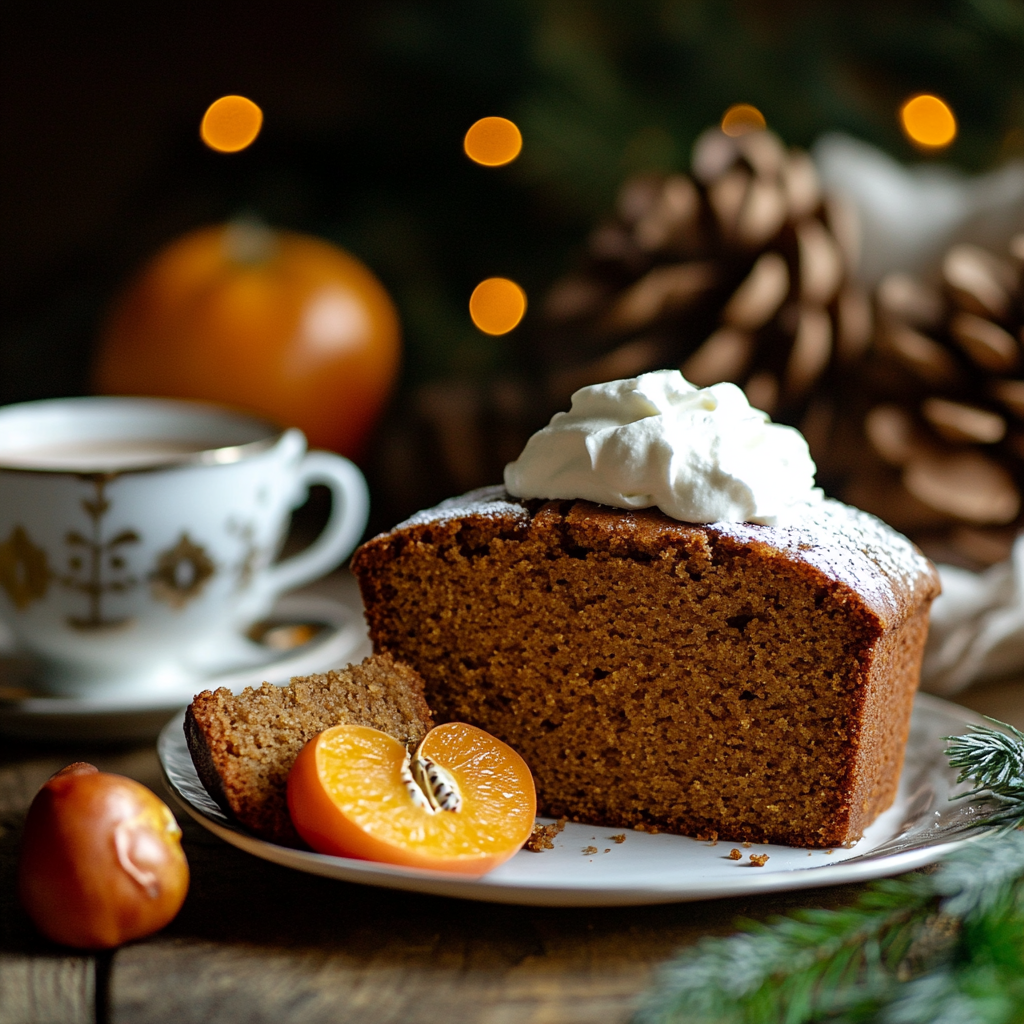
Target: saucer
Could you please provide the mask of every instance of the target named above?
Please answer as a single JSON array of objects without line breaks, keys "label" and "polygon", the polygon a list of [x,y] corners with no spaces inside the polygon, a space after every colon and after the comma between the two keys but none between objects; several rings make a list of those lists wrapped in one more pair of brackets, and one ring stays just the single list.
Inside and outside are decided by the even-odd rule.
[{"label": "saucer", "polygon": [[31,693],[31,666],[22,659],[0,655],[0,735],[32,740],[143,741],[155,738],[169,718],[202,690],[223,687],[236,691],[265,682],[281,685],[294,676],[312,674],[361,660],[371,652],[361,613],[350,604],[326,596],[301,594],[282,597],[266,620],[248,628],[231,644],[242,643],[249,653],[246,663],[181,683],[177,688],[163,688],[157,693],[141,690],[136,694],[111,698],[50,697]]}]

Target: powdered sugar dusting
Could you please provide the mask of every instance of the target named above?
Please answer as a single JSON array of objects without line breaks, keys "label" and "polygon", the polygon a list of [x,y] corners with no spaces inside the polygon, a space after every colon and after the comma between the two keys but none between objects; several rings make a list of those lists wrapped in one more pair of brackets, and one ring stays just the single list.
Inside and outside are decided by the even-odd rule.
[{"label": "powdered sugar dusting", "polygon": [[801,519],[785,526],[771,527],[735,523],[713,524],[710,528],[721,535],[731,537],[743,542],[760,542],[784,553],[789,553],[820,570],[826,577],[850,586],[877,608],[896,614],[910,598],[911,606],[938,593],[938,578],[935,569],[908,539],[872,515],[834,500],[828,500],[810,508]]},{"label": "powdered sugar dusting", "polygon": [[[784,525],[774,526],[729,522],[696,526],[665,519],[666,529],[702,529],[742,544],[753,543],[767,547],[818,569],[827,578],[851,587],[885,619],[900,615],[909,603],[911,607],[938,594],[938,578],[933,566],[907,539],[874,516],[832,499],[808,507],[805,515]],[[483,517],[526,528],[534,516],[521,500],[511,497],[501,485],[477,489],[415,514],[392,531],[468,518]],[[625,522],[634,517],[635,513],[619,511]]]},{"label": "powdered sugar dusting", "polygon": [[418,512],[388,532],[396,532],[406,528],[447,522],[471,516],[507,520],[511,517],[518,525],[527,526],[533,517],[521,502],[509,496],[502,485],[493,485],[476,489],[460,496],[447,499],[433,508]]}]

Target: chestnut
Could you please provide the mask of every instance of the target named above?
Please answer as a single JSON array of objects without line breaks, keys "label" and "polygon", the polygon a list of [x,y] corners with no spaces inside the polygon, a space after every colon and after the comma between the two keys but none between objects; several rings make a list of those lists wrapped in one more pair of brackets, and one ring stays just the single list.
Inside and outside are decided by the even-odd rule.
[{"label": "chestnut", "polygon": [[111,948],[161,929],[174,918],[184,901],[189,881],[188,864],[180,844],[181,832],[169,808],[144,785],[122,776],[101,772],[94,766],[80,761],[61,770],[41,787],[27,813],[19,865],[19,893],[23,905],[39,931],[57,943],[85,949]]}]

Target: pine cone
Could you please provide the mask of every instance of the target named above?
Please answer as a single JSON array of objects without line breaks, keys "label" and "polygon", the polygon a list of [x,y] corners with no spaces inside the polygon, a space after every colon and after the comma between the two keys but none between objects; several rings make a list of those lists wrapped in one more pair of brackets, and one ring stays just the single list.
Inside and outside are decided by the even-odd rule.
[{"label": "pine cone", "polygon": [[873,348],[862,367],[862,388],[848,388],[848,412],[858,432],[846,446],[838,440],[831,449],[855,454],[846,467],[825,467],[847,477],[838,490],[845,499],[872,511],[909,534],[934,557],[978,568],[1006,557],[1013,539],[1024,523],[1024,233],[1013,239],[1008,252],[997,253],[969,244],[955,245],[944,256],[941,282],[934,286],[898,273],[883,279],[876,294],[877,328]]},{"label": "pine cone", "polygon": [[698,139],[693,156],[693,175],[644,175],[627,180],[621,189],[615,216],[592,232],[586,268],[556,284],[546,299],[545,314],[550,329],[544,338],[551,408],[564,408],[569,395],[579,386],[667,367],[679,367],[687,378],[702,386],[726,379],[743,385],[752,403],[784,421],[798,422],[805,416],[816,385],[837,365],[861,354],[871,335],[870,303],[846,275],[854,255],[852,221],[844,209],[822,195],[815,169],[807,153],[785,149],[774,133],[759,131],[733,138],[711,128]]}]

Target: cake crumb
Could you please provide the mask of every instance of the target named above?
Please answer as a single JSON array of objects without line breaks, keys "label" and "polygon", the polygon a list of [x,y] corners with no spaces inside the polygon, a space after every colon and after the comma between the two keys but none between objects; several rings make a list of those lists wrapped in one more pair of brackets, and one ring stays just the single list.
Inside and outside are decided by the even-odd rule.
[{"label": "cake crumb", "polygon": [[610,851],[610,849],[606,849],[602,852],[607,853],[611,852]]},{"label": "cake crumb", "polygon": [[530,851],[539,853],[545,850],[554,848],[553,840],[554,836],[563,831],[567,819],[563,817],[554,823],[545,825],[536,823],[531,834],[524,845],[524,848]]},{"label": "cake crumb", "polygon": [[829,849],[825,851],[826,856],[827,855],[831,855],[835,852],[833,849]]},{"label": "cake crumb", "polygon": [[750,848],[752,844],[749,842],[743,842],[742,845],[745,848]]},{"label": "cake crumb", "polygon": [[526,841],[523,848],[529,851],[539,853],[547,849],[553,849],[554,845],[547,832],[549,826],[539,825],[534,826],[533,830],[530,836]]},{"label": "cake crumb", "polygon": [[620,834],[616,834],[609,837],[607,837],[617,844],[621,844],[625,842],[626,838],[625,832]]},{"label": "cake crumb", "polygon": [[728,859],[733,860],[742,860],[742,854],[739,849],[733,848],[728,855]]},{"label": "cake crumb", "polygon": [[592,855],[598,853],[598,848],[592,846],[588,846],[583,849],[583,855]]},{"label": "cake crumb", "polygon": [[752,865],[758,867],[763,867],[769,858],[769,855],[765,854],[760,854],[758,855],[750,855],[750,860]]}]

